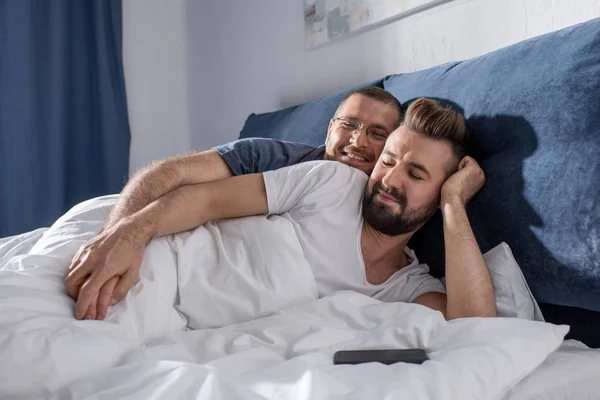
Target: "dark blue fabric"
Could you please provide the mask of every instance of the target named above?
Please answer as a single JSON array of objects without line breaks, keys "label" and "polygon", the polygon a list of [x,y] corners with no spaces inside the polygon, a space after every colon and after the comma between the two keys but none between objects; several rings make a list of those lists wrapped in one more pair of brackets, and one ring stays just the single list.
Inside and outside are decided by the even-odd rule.
[{"label": "dark blue fabric", "polygon": [[546,321],[555,324],[570,326],[570,330],[565,339],[575,339],[584,342],[587,346],[595,348],[600,348],[600,313],[580,308],[555,305],[550,304],[540,303],[540,309]]},{"label": "dark blue fabric", "polygon": [[[473,137],[474,151],[488,178],[486,185],[469,207],[470,220],[483,252],[503,241],[509,244],[537,300],[546,303],[579,307],[600,311],[600,19],[596,20],[526,41],[468,61],[447,64],[420,72],[390,76],[384,80],[384,87],[405,104],[421,96],[443,99],[463,111]],[[443,274],[444,257],[441,218],[439,214],[416,234],[411,243],[421,260],[429,264],[433,273]]]},{"label": "dark blue fabric", "polygon": [[317,147],[300,143],[282,141],[273,139],[257,138],[248,138],[228,143],[214,148],[223,158],[229,166],[234,175],[239,175],[251,173],[260,173],[281,168],[302,162],[318,160],[322,160],[325,153],[325,149],[324,145]]},{"label": "dark blue fabric", "polygon": [[383,87],[383,80],[378,80],[372,82],[347,89],[317,100],[304,104],[287,108],[283,110],[260,114],[252,114],[248,117],[240,134],[240,139],[254,137],[273,138],[291,142],[300,142],[315,146],[321,146],[325,140],[329,123],[343,97],[351,91],[363,86],[372,86]]},{"label": "dark blue fabric", "polygon": [[121,191],[128,172],[130,136],[127,115],[121,49],[121,0],[91,1],[54,0],[0,0],[0,238],[49,225],[73,205],[88,198]]}]

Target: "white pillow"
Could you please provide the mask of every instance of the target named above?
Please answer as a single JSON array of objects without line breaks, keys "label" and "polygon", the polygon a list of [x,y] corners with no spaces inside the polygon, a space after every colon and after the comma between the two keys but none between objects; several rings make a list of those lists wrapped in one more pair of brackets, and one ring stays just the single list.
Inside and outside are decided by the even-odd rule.
[{"label": "white pillow", "polygon": [[497,311],[499,317],[513,317],[531,320],[544,321],[543,316],[537,303],[530,290],[519,266],[514,258],[510,248],[506,243],[503,242],[487,252],[483,256],[491,276],[492,283],[495,291]]},{"label": "white pillow", "polygon": [[[518,318],[539,321],[545,321],[540,309],[528,286],[519,266],[514,258],[509,246],[503,242],[486,253],[482,255],[489,271],[495,293],[497,313],[498,317],[505,317]],[[445,286],[445,276],[441,279]]]}]

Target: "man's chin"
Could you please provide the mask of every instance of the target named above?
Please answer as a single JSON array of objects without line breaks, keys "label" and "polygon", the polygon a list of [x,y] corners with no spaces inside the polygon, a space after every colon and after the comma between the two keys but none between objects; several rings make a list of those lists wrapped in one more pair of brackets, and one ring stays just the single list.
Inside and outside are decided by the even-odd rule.
[{"label": "man's chin", "polygon": [[373,202],[374,206],[376,206],[379,212],[381,212],[390,217],[394,218],[400,216],[402,213],[402,208],[400,204],[394,201],[389,201],[383,200],[379,194],[374,197]]}]

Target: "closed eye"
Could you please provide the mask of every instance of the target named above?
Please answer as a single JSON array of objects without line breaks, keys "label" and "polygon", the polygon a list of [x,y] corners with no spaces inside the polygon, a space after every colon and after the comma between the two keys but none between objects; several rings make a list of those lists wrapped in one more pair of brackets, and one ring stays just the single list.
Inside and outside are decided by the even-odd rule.
[{"label": "closed eye", "polygon": [[410,175],[412,179],[419,181],[422,181],[423,179],[417,175],[413,174],[415,173],[410,172],[409,175]]},{"label": "closed eye", "polygon": [[387,134],[388,133],[368,131],[370,135],[378,140],[384,141],[386,140],[388,136]]},{"label": "closed eye", "polygon": [[387,167],[391,167],[392,165],[393,164],[382,160],[381,162],[383,166]]}]

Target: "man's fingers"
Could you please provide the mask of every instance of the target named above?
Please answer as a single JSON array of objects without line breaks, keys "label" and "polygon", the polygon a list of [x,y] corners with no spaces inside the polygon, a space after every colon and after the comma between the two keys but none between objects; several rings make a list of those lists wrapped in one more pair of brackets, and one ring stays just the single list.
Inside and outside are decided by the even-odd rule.
[{"label": "man's fingers", "polygon": [[75,318],[80,320],[84,318],[87,313],[91,303],[91,296],[85,296],[86,291],[83,290],[86,284],[85,282],[80,289],[78,298],[77,299],[75,307]]},{"label": "man's fingers", "polygon": [[116,285],[120,278],[118,275],[112,278],[102,286],[98,299],[96,319],[103,320],[106,316],[108,308],[111,304],[112,296]]},{"label": "man's fingers", "polygon": [[129,269],[121,278],[116,285],[112,297],[115,303],[117,303],[123,300],[131,288],[136,284],[139,279],[139,271],[133,269]]},{"label": "man's fingers", "polygon": [[79,293],[81,286],[86,280],[90,276],[87,272],[88,268],[87,268],[79,262],[76,268],[71,270],[67,275],[64,280],[66,289],[70,297],[77,301]]},{"label": "man's fingers", "polygon": [[459,171],[464,168],[471,163],[471,160],[475,161],[469,156],[465,156],[460,162],[458,168]]},{"label": "man's fingers", "polygon": [[77,282],[70,280],[69,281],[65,279],[65,287],[68,294],[73,300],[77,300],[80,286],[82,282],[77,281]]},{"label": "man's fingers", "polygon": [[71,262],[69,269],[69,271],[73,269],[81,260],[80,260],[82,257],[82,253],[83,253],[85,249],[85,245],[82,245],[78,250],[72,259]]},{"label": "man's fingers", "polygon": [[79,295],[81,285],[86,281],[94,269],[97,263],[96,258],[90,256],[90,254],[83,254],[72,262],[69,268],[69,272],[65,278],[65,285],[68,293],[73,299],[77,300]]},{"label": "man's fingers", "polygon": [[81,319],[85,317],[89,307],[92,303],[96,304],[100,288],[112,277],[103,278],[107,273],[101,273],[104,271],[97,271],[97,273],[93,273],[81,286],[75,309],[75,316],[77,319]]},{"label": "man's fingers", "polygon": [[95,320],[97,312],[96,313],[97,305],[97,297],[93,297],[92,301],[84,318],[88,320]]}]

